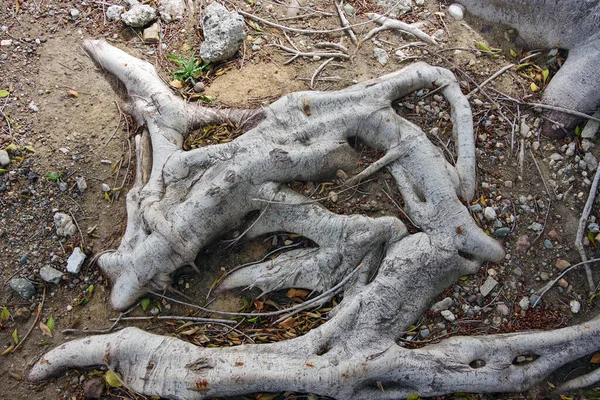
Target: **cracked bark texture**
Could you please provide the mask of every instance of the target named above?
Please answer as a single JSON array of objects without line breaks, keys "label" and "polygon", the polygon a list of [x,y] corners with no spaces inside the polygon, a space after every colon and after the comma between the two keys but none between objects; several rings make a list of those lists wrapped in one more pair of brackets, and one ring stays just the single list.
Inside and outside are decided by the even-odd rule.
[{"label": "cracked bark texture", "polygon": [[[488,20],[509,25],[517,29],[520,37],[528,48],[561,48],[569,50],[567,59],[544,91],[542,99],[548,104],[578,111],[591,115],[600,108],[600,81],[598,77],[600,61],[600,2],[592,0],[458,0],[473,14]],[[553,111],[545,113],[547,118],[542,127],[542,132],[551,137],[563,137],[563,131],[553,129],[551,120],[562,124],[567,131],[572,132],[576,125],[582,121],[579,117]]]},{"label": "cracked bark texture", "polygon": [[[167,288],[172,271],[193,262],[200,250],[226,231],[235,228],[249,213],[261,213],[247,231],[248,238],[285,230],[311,239],[319,247],[289,251],[272,260],[233,271],[218,287],[219,292],[237,287],[257,287],[265,293],[293,286],[324,293],[347,280],[342,289],[343,300],[331,311],[328,322],[298,338],[280,343],[217,349],[200,348],[172,337],[160,337],[130,327],[114,334],[77,339],[48,352],[32,369],[29,379],[44,380],[64,369],[105,365],[122,373],[124,382],[136,392],[178,399],[194,399],[259,392],[299,391],[316,393],[342,399],[398,399],[417,392],[423,397],[460,391],[478,392],[521,391],[536,383],[562,365],[590,353],[599,347],[599,321],[551,332],[453,338],[416,350],[405,349],[395,341],[425,312],[438,294],[463,275],[476,273],[484,261],[498,262],[505,256],[502,247],[478,228],[460,199],[470,201],[475,191],[475,160],[471,108],[450,71],[419,62],[392,74],[335,92],[295,92],[260,110],[217,110],[183,102],[164,85],[151,66],[101,41],[87,41],[84,45],[90,56],[125,84],[131,103],[129,108],[144,131],[136,140],[138,166],[134,185],[127,197],[128,226],[118,251],[100,257],[100,267],[112,280],[111,305],[118,310],[127,308],[148,291]],[[370,147],[386,152],[378,168],[386,165],[403,197],[408,214],[421,231],[412,235],[396,217],[338,216],[285,186],[291,180],[317,181],[334,175],[336,170],[352,167],[356,156],[347,141],[356,137]],[[457,159],[450,164],[417,126],[396,114],[391,103],[420,88],[439,88],[450,104]],[[231,143],[184,151],[181,144],[191,128],[229,119],[250,129]],[[539,356],[526,366],[512,364],[517,355]]]}]

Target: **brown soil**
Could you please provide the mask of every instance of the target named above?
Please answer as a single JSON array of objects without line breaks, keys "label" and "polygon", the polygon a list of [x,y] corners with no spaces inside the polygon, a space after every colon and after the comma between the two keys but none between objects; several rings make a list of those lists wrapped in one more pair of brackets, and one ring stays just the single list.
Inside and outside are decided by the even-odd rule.
[{"label": "brown soil", "polygon": [[[166,57],[167,53],[188,57],[190,49],[197,49],[201,38],[198,25],[200,6],[182,22],[163,26],[162,44],[144,44],[137,33],[117,22],[104,22],[103,2],[18,2],[19,11],[15,16],[15,3],[5,3],[0,13],[0,40],[12,40],[12,45],[0,46],[0,90],[8,90],[11,95],[0,99],[0,149],[14,143],[19,148],[11,152],[12,162],[0,180],[5,185],[0,192],[0,307],[6,307],[12,317],[0,323],[1,352],[15,344],[11,335],[16,331],[23,344],[16,352],[0,357],[0,399],[83,399],[83,384],[94,375],[86,371],[71,371],[45,384],[31,384],[24,380],[31,363],[50,348],[77,336],[60,332],[66,328],[107,329],[118,314],[108,307],[109,284],[91,261],[101,251],[117,247],[125,226],[125,195],[135,165],[129,139],[136,132],[131,120],[120,113],[120,84],[97,68],[80,47],[83,38],[102,38],[154,64],[167,82],[176,67]],[[479,187],[476,201],[505,211],[499,217],[511,231],[504,241],[509,256],[500,265],[487,265],[479,274],[459,283],[439,297],[452,296],[463,305],[491,273],[500,284],[480,305],[483,311],[473,316],[464,315],[457,306],[458,323],[450,325],[437,314],[428,313],[417,323],[416,332],[425,325],[431,332],[428,341],[458,334],[479,334],[555,328],[590,318],[594,311],[583,272],[579,269],[566,276],[567,287],[550,291],[538,309],[520,310],[518,302],[558,275],[557,259],[579,262],[573,244],[580,216],[589,188],[580,172],[574,175],[573,187],[561,201],[543,185],[553,176],[548,157],[573,140],[577,141],[576,153],[583,155],[579,138],[554,143],[533,135],[525,139],[526,148],[522,173],[519,161],[520,136],[513,137],[511,128],[489,98],[479,94],[471,98],[478,137]],[[373,41],[366,42],[357,50],[343,33],[312,35],[287,34],[292,42],[306,50],[321,41],[340,42],[350,49],[351,60],[334,60],[315,79],[315,90],[334,90],[397,70],[416,59],[453,69],[467,92],[505,65],[517,59],[508,52],[519,48],[507,41],[506,28],[468,19],[472,27],[444,15],[445,5],[429,0],[402,18],[409,22],[422,20],[425,9],[431,12],[423,29],[430,34],[443,29],[441,49],[403,48],[410,61],[401,61],[393,51],[414,38],[387,30],[375,37],[391,58],[384,67],[373,57]],[[216,67],[204,78],[206,93],[216,106],[260,106],[292,91],[309,90],[311,76],[324,60],[302,57],[286,65],[290,57],[271,44],[290,45],[280,30],[253,23],[247,27],[246,49],[230,62]],[[307,245],[301,238],[281,236],[228,248],[226,243],[206,250],[200,259],[207,276],[200,278],[189,268],[173,277],[177,288],[202,303],[210,285],[228,268],[257,259],[288,240]],[[357,190],[323,203],[336,212],[402,216],[397,206],[403,203],[384,172]],[[413,93],[398,111],[428,132],[438,127],[434,143],[452,148],[447,103]],[[490,88],[533,102],[540,96],[529,89],[532,80],[512,70],[493,81],[486,90],[510,121],[528,113],[530,125],[539,116],[533,110],[510,103]],[[37,273],[46,264],[64,272],[67,259],[75,246],[82,246],[88,257],[80,274],[66,274],[60,285],[44,284]],[[315,14],[304,19],[280,22],[297,28],[328,29],[339,27],[338,15]],[[71,213],[81,232],[67,240],[57,236],[52,219],[56,211]],[[15,295],[7,285],[13,277],[28,277],[35,285],[39,294],[27,302]],[[153,309],[164,314],[184,315],[188,310],[169,301],[154,299],[146,312],[138,308],[130,315],[145,316]],[[43,300],[39,321],[47,322],[51,315],[56,324],[52,337],[44,336],[34,315],[17,320],[18,308],[34,311]],[[287,9],[271,2],[257,3],[253,11],[267,19],[284,16]],[[333,186],[298,182],[294,188],[315,198],[326,197]],[[590,368],[585,361],[550,378],[555,385]],[[210,305],[216,308],[239,310],[243,303],[237,292]],[[174,334],[173,325],[144,320],[134,324],[148,330]],[[490,46],[504,49],[496,59],[476,50],[475,41],[486,41]],[[377,8],[364,0],[354,3],[360,14],[349,19],[353,23],[367,20],[363,13]],[[106,398],[142,398],[119,387],[106,392]],[[504,395],[495,398],[542,398],[546,386],[524,394]],[[125,188],[107,202],[101,184]],[[336,13],[331,3],[318,0],[310,5],[317,10]],[[533,245],[525,251],[517,250],[517,240],[527,234]],[[357,170],[380,155],[364,150]],[[491,234],[495,227],[479,213],[473,214]],[[568,305],[574,299],[582,304],[582,312],[574,316]],[[60,172],[65,191],[45,175]],[[508,306],[510,315],[502,317],[494,309],[500,302]],[[88,189],[80,194],[75,181],[84,176]],[[527,228],[536,221],[545,227],[539,235]],[[356,27],[358,37],[364,37],[372,25]],[[264,41],[259,51],[251,50],[252,42],[259,37]],[[529,196],[526,209],[520,208],[519,196]],[[72,7],[82,12],[77,20],[70,17]],[[290,301],[280,294],[270,298],[277,302]],[[246,2],[235,1],[243,11],[250,8]],[[218,343],[222,345],[237,345],[242,339]],[[539,150],[529,153],[536,141],[540,142]],[[534,60],[543,67],[546,56]],[[494,33],[482,38],[481,29]],[[489,398],[493,396],[473,395],[467,398]],[[531,153],[541,168],[541,178]],[[427,111],[439,107],[439,114]],[[589,257],[596,249],[588,248]]]}]

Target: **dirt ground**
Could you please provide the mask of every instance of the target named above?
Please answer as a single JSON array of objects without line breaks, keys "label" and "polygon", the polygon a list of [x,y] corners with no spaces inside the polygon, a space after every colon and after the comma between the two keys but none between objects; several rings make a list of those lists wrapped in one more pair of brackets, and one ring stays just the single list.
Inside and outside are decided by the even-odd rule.
[{"label": "dirt ground", "polygon": [[[100,251],[116,248],[125,228],[125,197],[135,167],[131,137],[136,132],[131,119],[121,112],[120,84],[93,64],[81,47],[82,39],[102,39],[154,64],[165,81],[172,81],[176,66],[165,57],[171,53],[188,59],[201,43],[200,16],[206,2],[195,2],[195,11],[176,23],[162,24],[161,43],[144,44],[140,32],[105,18],[106,1],[19,0],[3,3],[0,12],[0,89],[9,93],[0,99],[0,149],[9,146],[11,163],[0,177],[0,306],[11,314],[0,322],[0,351],[10,351],[0,357],[0,399],[84,399],[84,385],[103,371],[71,371],[40,385],[25,381],[28,369],[46,350],[80,335],[61,332],[65,329],[107,329],[119,314],[108,306],[109,285],[92,260]],[[494,333],[557,328],[591,318],[597,312],[582,268],[569,273],[548,292],[539,306],[526,309],[518,304],[558,276],[565,262],[576,265],[580,260],[573,243],[594,172],[581,163],[585,153],[599,154],[593,143],[572,135],[554,142],[536,134],[541,115],[530,107],[519,106],[501,93],[526,102],[538,101],[540,93],[531,89],[532,81],[542,90],[545,84],[542,71],[548,66],[549,80],[561,61],[561,53],[555,56],[545,50],[518,71],[512,67],[471,98],[478,145],[478,193],[470,209],[482,228],[503,241],[508,255],[501,264],[485,266],[479,274],[459,282],[439,297],[452,297],[457,321],[451,325],[437,313],[427,312],[401,340],[410,346],[419,346],[453,335]],[[454,70],[466,94],[501,68],[529,55],[510,41],[510,29],[469,18],[459,22],[447,15],[447,4],[428,0],[400,18],[408,23],[424,21],[423,31],[441,38],[440,47],[405,46],[416,39],[393,31],[382,32],[357,48],[344,33],[307,35],[290,32],[287,39],[281,30],[247,19],[247,37],[242,50],[229,62],[212,67],[202,79],[214,106],[261,106],[293,91],[311,89],[311,78],[324,59],[302,56],[288,63],[290,56],[273,44],[294,45],[313,52],[319,42],[339,42],[349,49],[349,59],[335,59],[314,78],[314,90],[335,90],[388,73],[419,60]],[[207,276],[198,278],[191,269],[178,273],[173,282],[180,291],[202,303],[210,286],[226,269],[261,258],[279,244],[302,243],[302,239],[280,235],[268,240],[240,244],[233,251],[218,243],[200,255]],[[354,192],[334,202],[327,195],[333,186],[318,182],[296,183],[295,189],[316,197],[329,198],[323,203],[335,212],[396,216],[405,220],[397,205],[403,203],[383,172]],[[297,11],[304,18],[286,19],[288,8],[272,1],[236,1],[226,3],[284,25],[307,29],[333,29],[341,26],[334,5],[316,0]],[[452,152],[448,104],[437,96],[423,92],[410,95],[398,107],[398,112],[423,128],[433,142]],[[551,387],[593,368],[587,359],[551,375],[547,383],[527,393],[489,396],[473,394],[463,398],[544,398]],[[129,316],[187,315],[189,310],[170,301],[152,298],[146,311],[138,306]],[[120,322],[119,327],[132,325],[162,333],[189,336],[177,322],[152,320]],[[53,219],[57,211],[69,214],[77,221],[78,233],[68,239],[57,235]],[[38,294],[28,301],[18,297],[9,287],[10,279],[24,277],[33,283]],[[211,307],[233,310],[256,307],[251,298],[247,305],[237,293],[217,300]],[[88,255],[80,274],[66,273],[66,261],[77,245]],[[354,0],[355,16],[347,16],[351,23],[367,21],[366,12],[383,11],[367,0]],[[60,284],[45,283],[38,274],[43,265],[65,272]],[[200,345],[236,345],[245,341],[245,337],[208,337]],[[122,388],[111,388],[102,398],[145,398]],[[490,275],[499,283],[487,297],[479,295],[479,288]],[[594,235],[584,238],[588,258],[597,253]],[[375,46],[386,50],[390,60],[383,66],[374,56]],[[44,334],[38,323],[54,320],[53,337]],[[362,151],[361,166],[379,157],[373,151]],[[532,130],[523,138],[516,129],[523,119]],[[247,398],[296,398],[293,394],[256,395]],[[355,27],[357,37],[363,38],[374,24]],[[482,210],[493,206],[499,218],[489,221]],[[106,198],[102,185],[123,189]],[[280,304],[289,300],[284,293],[270,299]],[[178,91],[188,98],[195,93],[189,86]],[[76,182],[83,176],[88,188],[82,192]],[[591,394],[573,393],[568,396],[583,399]],[[270,335],[265,341],[282,339],[289,336]],[[202,142],[197,136],[189,141],[190,147]],[[574,300],[582,307],[576,314],[572,311]],[[477,46],[477,42],[487,43],[492,52]],[[11,353],[17,335],[21,345]]]}]

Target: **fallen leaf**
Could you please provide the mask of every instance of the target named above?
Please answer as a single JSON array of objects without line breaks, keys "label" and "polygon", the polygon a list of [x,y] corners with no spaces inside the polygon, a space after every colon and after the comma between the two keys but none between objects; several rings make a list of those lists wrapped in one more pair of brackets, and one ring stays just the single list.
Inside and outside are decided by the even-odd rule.
[{"label": "fallen leaf", "polygon": [[28,145],[24,146],[24,149],[29,152],[34,153],[35,153],[35,149],[31,146]]},{"label": "fallen leaf", "polygon": [[590,363],[596,364],[600,364],[600,353],[597,353],[591,358]]},{"label": "fallen leaf", "polygon": [[292,317],[290,316],[278,325],[284,329],[290,329],[296,326],[297,324],[296,320]]},{"label": "fallen leaf", "polygon": [[16,346],[19,342],[19,340],[18,331],[16,327],[12,334],[12,337],[15,343]]},{"label": "fallen leaf", "polygon": [[487,52],[491,52],[491,50],[487,44],[483,42],[476,42],[476,45],[479,50]]},{"label": "fallen leaf", "polygon": [[0,315],[0,318],[5,321],[9,319],[10,317],[10,313],[6,306],[5,307],[4,306]]},{"label": "fallen leaf", "polygon": [[187,336],[195,334],[198,331],[194,328],[180,332],[181,335],[183,335]]},{"label": "fallen leaf", "polygon": [[407,400],[419,400],[420,398],[418,394],[414,393],[410,395],[407,398]]},{"label": "fallen leaf", "polygon": [[10,376],[16,380],[21,381],[23,379],[22,376],[16,373],[9,371],[8,373]]},{"label": "fallen leaf", "polygon": [[42,332],[45,336],[52,337],[52,333],[48,326],[42,322],[40,320],[39,325],[39,327]]},{"label": "fallen leaf", "polygon": [[67,90],[67,93],[70,97],[77,98],[79,97],[79,95],[77,91],[73,90],[69,89],[71,90]]},{"label": "fallen leaf", "polygon": [[171,86],[178,89],[181,89],[183,86],[182,82],[178,80],[174,80],[169,83],[170,87]]},{"label": "fallen leaf", "polygon": [[517,57],[517,54],[515,50],[511,49],[509,51],[511,56],[513,57]]},{"label": "fallen leaf", "polygon": [[549,76],[549,72],[548,68],[545,68],[542,70],[543,82],[545,84]]},{"label": "fallen leaf", "polygon": [[150,304],[150,299],[148,298],[143,298],[142,300],[141,298],[140,304],[142,308],[143,312],[144,310],[145,312]]},{"label": "fallen leaf", "polygon": [[534,92],[536,92],[540,90],[540,89],[536,84],[532,82],[530,86],[531,90]]},{"label": "fallen leaf", "polygon": [[8,96],[10,93],[8,91],[4,90],[0,90],[0,98],[4,98]]},{"label": "fallen leaf", "polygon": [[2,352],[1,356],[3,356],[7,355],[12,352],[15,346],[13,345],[10,346]]},{"label": "fallen leaf", "polygon": [[104,378],[107,384],[111,387],[120,387],[122,386],[121,379],[121,375],[117,372],[113,372],[112,370],[108,370],[104,375]]},{"label": "fallen leaf", "polygon": [[286,295],[288,298],[299,297],[305,297],[309,295],[311,293],[307,290],[303,289],[298,289],[290,288],[287,293]]},{"label": "fallen leaf", "polygon": [[13,143],[10,144],[3,149],[6,151],[13,151],[18,149],[18,147]]}]

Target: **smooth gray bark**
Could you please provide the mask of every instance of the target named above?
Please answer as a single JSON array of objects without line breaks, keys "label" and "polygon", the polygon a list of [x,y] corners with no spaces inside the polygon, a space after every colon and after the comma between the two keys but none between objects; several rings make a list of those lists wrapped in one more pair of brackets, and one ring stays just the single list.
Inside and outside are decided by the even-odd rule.
[{"label": "smooth gray bark", "polygon": [[[383,77],[334,92],[303,92],[290,94],[261,110],[215,110],[187,104],[177,97],[158,79],[153,67],[103,42],[87,41],[84,48],[101,65],[124,82],[129,94],[132,113],[146,132],[136,140],[138,163],[136,181],[127,198],[128,226],[118,251],[100,257],[100,267],[112,280],[111,304],[123,310],[148,291],[168,287],[172,271],[193,262],[198,252],[225,231],[235,227],[251,212],[260,211],[260,216],[247,232],[249,238],[283,230],[310,238],[319,247],[288,252],[273,260],[235,271],[224,280],[217,290],[254,286],[266,293],[296,286],[324,293],[343,282],[343,300],[332,310],[326,323],[301,337],[280,343],[217,349],[200,348],[171,337],[160,337],[130,327],[114,334],[86,338],[64,344],[46,354],[32,369],[29,379],[44,380],[66,368],[105,365],[122,373],[124,382],[136,392],[178,399],[194,399],[258,392],[296,391],[317,393],[341,399],[399,399],[414,393],[427,396],[463,391],[477,392],[520,391],[537,383],[559,366],[592,352],[599,347],[600,322],[596,321],[556,331],[467,338],[456,337],[414,351],[401,347],[395,341],[426,311],[439,293],[462,276],[476,273],[484,261],[499,262],[504,256],[503,248],[477,226],[459,197],[469,202],[475,191],[475,158],[471,109],[451,72],[421,62]],[[387,167],[402,194],[409,216],[422,231],[410,235],[402,222],[394,217],[338,216],[285,186],[291,180],[319,180],[353,164],[356,157],[347,140],[355,136],[368,146],[386,152]],[[418,127],[396,114],[391,104],[414,90],[439,87],[451,106],[457,160],[451,165]],[[253,128],[232,142],[184,152],[181,146],[191,126],[230,119]],[[538,354],[536,361],[526,365],[511,364],[518,355]]]}]

